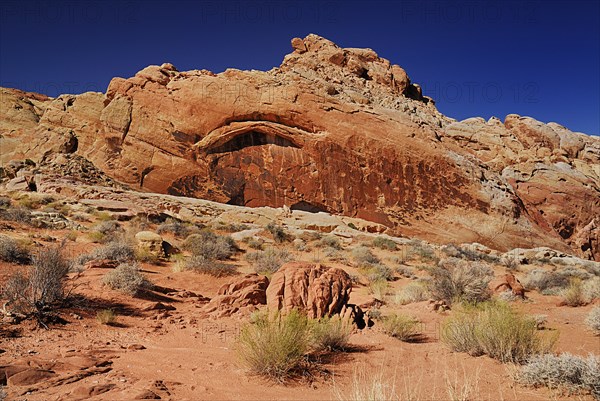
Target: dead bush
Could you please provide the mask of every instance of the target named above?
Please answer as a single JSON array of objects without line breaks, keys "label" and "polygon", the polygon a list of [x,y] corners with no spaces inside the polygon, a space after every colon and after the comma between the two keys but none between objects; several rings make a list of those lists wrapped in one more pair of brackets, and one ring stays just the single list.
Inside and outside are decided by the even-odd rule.
[{"label": "dead bush", "polygon": [[585,322],[586,324],[595,334],[600,335],[600,305],[598,305],[593,308],[589,313],[586,318]]},{"label": "dead bush", "polygon": [[231,275],[236,273],[236,269],[235,266],[229,265],[220,261],[212,259],[207,258],[201,255],[194,255],[187,259],[185,263],[185,270],[191,270],[195,272],[206,274],[216,277],[221,277]]},{"label": "dead bush", "polygon": [[27,315],[35,314],[42,323],[44,316],[61,306],[67,297],[66,286],[67,277],[70,267],[70,262],[64,258],[59,248],[48,248],[35,254],[32,259],[32,265],[24,272],[17,272],[8,278],[2,288],[2,296],[8,300],[7,308],[15,312]]},{"label": "dead bush", "polygon": [[198,234],[193,234],[187,237],[184,243],[183,248],[196,256],[202,256],[208,259],[215,260],[225,260],[231,258],[238,249],[233,239],[229,236],[224,236],[216,234],[211,231],[206,230]]},{"label": "dead bush", "polygon": [[253,266],[255,271],[259,274],[270,275],[274,273],[285,263],[291,260],[291,256],[287,250],[270,247],[263,251],[252,252],[247,254],[246,258]]}]

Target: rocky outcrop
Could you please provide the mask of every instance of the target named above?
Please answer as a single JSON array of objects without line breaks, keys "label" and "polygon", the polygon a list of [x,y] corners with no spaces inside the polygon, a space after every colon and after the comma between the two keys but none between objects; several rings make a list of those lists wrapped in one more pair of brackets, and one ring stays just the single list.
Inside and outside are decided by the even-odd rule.
[{"label": "rocky outcrop", "polygon": [[240,278],[236,278],[221,287],[218,291],[218,295],[210,300],[202,309],[203,312],[212,316],[217,317],[229,316],[242,310],[254,306],[266,304],[267,300],[266,296],[266,292],[269,282],[267,277],[254,274],[249,274]]},{"label": "rocky outcrop", "polygon": [[502,278],[493,281],[489,284],[492,290],[497,293],[501,292],[510,291],[513,296],[523,299],[525,299],[525,289],[518,279],[511,273],[507,273]]},{"label": "rocky outcrop", "polygon": [[105,94],[62,95],[55,99],[3,88],[0,103],[0,162],[30,159],[39,163],[58,153],[85,158],[111,177],[130,186],[148,191],[201,198],[235,205],[283,207],[312,212],[321,211],[369,220],[394,233],[440,242],[477,242],[503,251],[515,247],[543,245],[598,260],[598,230],[584,230],[597,215],[600,204],[600,140],[552,124],[510,114],[504,121],[473,119],[458,122],[442,115],[402,68],[380,57],[371,49],[342,48],[316,34],[292,40],[292,52],[284,58],[281,66],[266,72],[229,69],[219,75],[205,70],[181,72],[169,63],[145,68],[130,78],[113,78]]},{"label": "rocky outcrop", "polygon": [[312,264],[297,262],[290,262],[281,267],[273,276],[266,292],[268,308],[272,310],[280,310],[288,312],[294,309],[306,312],[307,316],[311,318],[329,317],[345,310],[352,287],[350,276],[343,270],[336,268],[330,268],[317,264]]}]

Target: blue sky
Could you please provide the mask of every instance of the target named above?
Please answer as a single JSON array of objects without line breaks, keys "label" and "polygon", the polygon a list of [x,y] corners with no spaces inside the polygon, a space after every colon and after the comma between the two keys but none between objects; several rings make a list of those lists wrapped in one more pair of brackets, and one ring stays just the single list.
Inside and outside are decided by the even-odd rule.
[{"label": "blue sky", "polygon": [[504,116],[511,113],[531,116],[545,122],[555,121],[573,130],[599,135],[600,128],[600,1],[445,1],[275,1],[101,1],[87,2],[73,0],[61,2],[3,1],[0,6],[0,85],[45,93],[52,96],[62,93],[80,93],[87,90],[104,91],[113,76],[128,77],[149,64],[173,63],[179,70],[207,68],[218,73],[229,67],[266,70],[279,65],[285,55],[291,51],[290,38],[315,33],[332,40],[342,47],[370,47],[380,55],[405,68],[412,80],[422,86],[425,94],[435,98],[440,111],[453,118]]}]

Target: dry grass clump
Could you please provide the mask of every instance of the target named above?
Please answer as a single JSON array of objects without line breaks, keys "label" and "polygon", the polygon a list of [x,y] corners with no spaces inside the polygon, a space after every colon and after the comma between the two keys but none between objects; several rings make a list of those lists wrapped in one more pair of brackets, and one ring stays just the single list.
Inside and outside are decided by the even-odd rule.
[{"label": "dry grass clump", "polygon": [[405,286],[400,289],[396,294],[394,300],[395,304],[404,305],[412,303],[424,301],[429,299],[430,294],[425,284],[418,282],[411,282]]},{"label": "dry grass clump", "polygon": [[600,335],[600,305],[598,305],[593,308],[589,313],[586,318],[585,322],[586,324],[595,334]]},{"label": "dry grass clump", "polygon": [[185,261],[184,268],[186,270],[191,270],[196,272],[210,275],[216,277],[220,277],[232,275],[236,273],[236,269],[235,266],[229,265],[220,261],[208,258],[201,255],[194,255]]},{"label": "dry grass clump", "polygon": [[117,319],[117,314],[111,309],[104,309],[102,310],[97,312],[96,314],[96,318],[100,324],[107,325],[112,325],[116,323]]},{"label": "dry grass clump", "polygon": [[586,303],[590,303],[597,299],[600,299],[600,277],[593,277],[593,278],[586,280],[582,283],[582,287],[583,297]]},{"label": "dry grass clump", "polygon": [[312,321],[311,329],[312,347],[316,351],[343,351],[348,347],[349,339],[353,329],[352,325],[342,319],[338,316],[333,317],[325,317],[321,319]]},{"label": "dry grass clump", "polygon": [[279,382],[282,382],[301,371],[306,362],[305,357],[309,350],[311,342],[309,321],[305,316],[295,310],[286,315],[277,314],[271,317],[266,314],[262,314],[254,317],[254,322],[246,325],[242,328],[236,347],[238,355],[243,363],[251,372]]},{"label": "dry grass clump", "polygon": [[564,389],[570,392],[579,394],[584,393],[589,393],[593,395],[595,399],[600,400],[600,357],[592,355],[586,357],[576,356],[568,353],[564,353],[559,355],[548,354],[532,356],[518,373],[517,380],[522,383],[530,386],[539,387],[543,386],[554,389]]},{"label": "dry grass clump", "polygon": [[489,282],[493,279],[494,275],[493,271],[489,266],[476,262],[468,262],[454,258],[450,258],[440,262],[439,265],[431,269],[430,272],[432,279],[429,283],[429,290],[435,300],[443,300],[448,303],[457,302],[481,302],[490,298]]},{"label": "dry grass clump", "polygon": [[538,330],[536,321],[530,317],[525,316],[505,303],[497,302],[487,302],[476,305],[466,306],[461,310],[456,311],[443,325],[441,339],[454,351],[467,353],[474,356],[487,355],[504,363],[510,362],[522,363],[532,356],[550,351],[556,341],[556,336],[548,338],[543,337]]},{"label": "dry grass clump", "polygon": [[31,261],[31,256],[30,252],[28,248],[17,241],[11,238],[6,236],[0,235],[0,260],[6,262],[10,263],[23,264],[29,264]]},{"label": "dry grass clump", "polygon": [[258,251],[249,253],[245,256],[248,262],[253,265],[255,271],[259,274],[270,275],[274,273],[285,263],[292,259],[288,250],[271,247],[263,251]]},{"label": "dry grass clump", "polygon": [[35,254],[32,259],[32,265],[24,272],[18,272],[10,276],[2,287],[2,295],[8,302],[7,306],[9,310],[26,315],[36,314],[40,322],[45,314],[60,306],[67,299],[66,282],[70,267],[70,263],[62,254],[59,248],[48,248]]},{"label": "dry grass clump", "polygon": [[389,285],[387,281],[383,279],[378,279],[380,280],[369,281],[369,293],[373,295],[374,298],[380,301],[385,301],[387,295],[389,291]]},{"label": "dry grass clump", "polygon": [[568,306],[575,307],[584,305],[587,303],[584,297],[583,286],[581,280],[576,278],[572,278],[567,288],[561,291],[560,294],[563,303]]},{"label": "dry grass clump", "polygon": [[234,240],[229,236],[225,236],[216,234],[211,231],[206,230],[198,234],[193,234],[187,237],[182,247],[197,256],[202,256],[211,260],[227,260],[236,253],[238,249]]},{"label": "dry grass clump", "polygon": [[398,401],[401,399],[397,394],[395,383],[387,380],[383,377],[383,369],[374,374],[364,369],[355,369],[353,373],[352,383],[348,392],[342,392],[339,387],[335,386],[333,392],[337,401]]},{"label": "dry grass clump", "polygon": [[389,335],[402,341],[411,342],[419,340],[421,336],[419,328],[419,321],[412,317],[404,315],[399,315],[394,313],[382,318],[382,327],[384,332]]},{"label": "dry grass clump", "polygon": [[103,279],[103,283],[113,290],[117,290],[130,295],[134,296],[144,290],[152,287],[152,284],[140,271],[139,265],[135,263],[122,263],[116,268],[105,275]]}]

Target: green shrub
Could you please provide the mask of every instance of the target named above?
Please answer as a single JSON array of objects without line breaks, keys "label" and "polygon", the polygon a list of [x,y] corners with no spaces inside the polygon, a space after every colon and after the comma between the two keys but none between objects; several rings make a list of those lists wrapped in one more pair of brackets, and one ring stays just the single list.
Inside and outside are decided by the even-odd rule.
[{"label": "green shrub", "polygon": [[338,316],[330,318],[328,317],[313,321],[311,326],[312,346],[315,351],[340,351],[346,349],[348,346],[349,338],[352,332],[352,326],[343,320]]},{"label": "green shrub", "polygon": [[10,263],[23,264],[27,264],[31,262],[31,256],[29,250],[24,246],[17,241],[9,237],[0,235],[0,260],[6,262]]},{"label": "green shrub", "polygon": [[600,305],[598,305],[593,308],[589,313],[586,318],[585,322],[586,324],[595,334],[600,335]]},{"label": "green shrub", "polygon": [[212,259],[207,258],[201,255],[194,255],[187,259],[185,263],[185,270],[191,270],[196,272],[210,275],[216,277],[221,277],[235,274],[236,272],[235,266],[229,265],[220,261]]},{"label": "green shrub", "polygon": [[402,341],[409,342],[418,340],[420,336],[419,325],[419,321],[411,317],[403,315],[392,314],[382,318],[382,323],[383,331],[387,334]]},{"label": "green shrub", "polygon": [[526,317],[505,303],[497,302],[488,302],[474,306],[464,307],[463,310],[459,310],[444,323],[442,330],[442,341],[455,351],[468,353],[474,356],[485,354],[504,363],[510,362],[523,363],[531,356],[550,351],[556,340],[556,336],[549,338],[542,337],[538,331],[536,321],[530,317]]},{"label": "green shrub", "polygon": [[387,250],[394,251],[397,249],[397,244],[392,240],[388,238],[380,236],[378,236],[372,241],[372,245],[378,248]]},{"label": "green shrub", "polygon": [[197,256],[202,256],[208,259],[217,260],[228,260],[238,249],[234,240],[229,236],[218,235],[210,231],[204,231],[199,234],[193,234],[187,237],[184,243],[183,248],[188,251]]},{"label": "green shrub", "polygon": [[600,400],[600,357],[591,355],[586,358],[584,357],[572,355],[568,353],[564,353],[559,355],[546,354],[531,357],[518,373],[517,380],[522,383],[527,385],[536,387],[543,386],[550,388],[563,388],[578,393],[591,393],[596,399]]},{"label": "green shrub", "polygon": [[285,263],[291,260],[291,256],[287,250],[270,247],[263,251],[258,251],[249,253],[245,256],[249,263],[253,265],[255,271],[259,274],[270,275],[274,273]]},{"label": "green shrub", "polygon": [[480,302],[489,299],[491,295],[489,288],[489,283],[494,276],[493,270],[487,266],[476,262],[468,262],[454,258],[450,258],[440,262],[440,265],[431,269],[430,272],[432,279],[429,283],[429,290],[435,300],[442,300],[448,303],[465,301],[468,302]]},{"label": "green shrub", "polygon": [[141,291],[152,287],[152,285],[140,271],[138,264],[124,263],[105,275],[103,279],[103,283],[113,290],[117,290],[130,295],[134,296],[141,292]]},{"label": "green shrub", "polygon": [[251,372],[277,381],[282,382],[300,371],[303,365],[311,343],[310,328],[308,320],[305,316],[295,310],[284,316],[280,314],[270,317],[266,314],[259,315],[254,317],[254,323],[250,323],[243,326],[236,346],[237,353],[243,363]]}]

